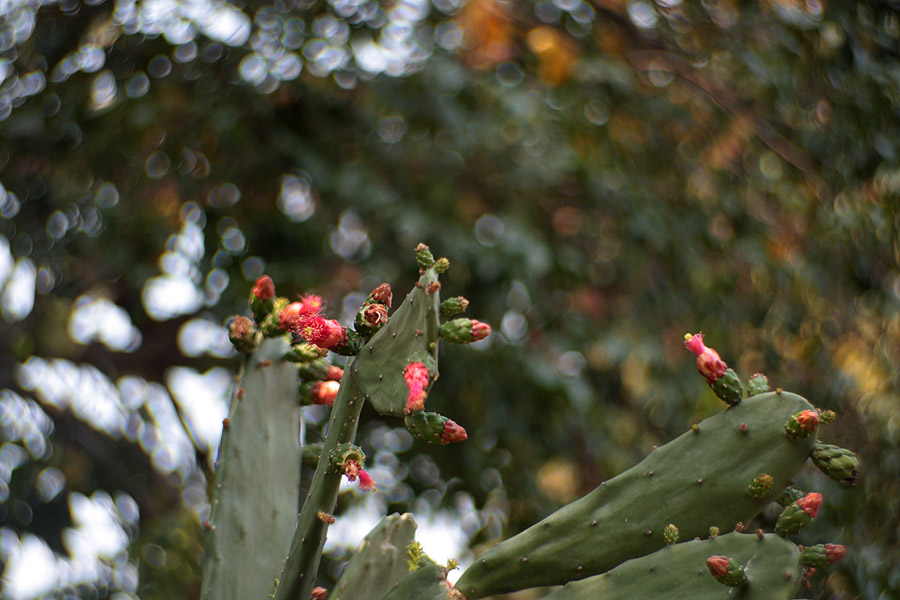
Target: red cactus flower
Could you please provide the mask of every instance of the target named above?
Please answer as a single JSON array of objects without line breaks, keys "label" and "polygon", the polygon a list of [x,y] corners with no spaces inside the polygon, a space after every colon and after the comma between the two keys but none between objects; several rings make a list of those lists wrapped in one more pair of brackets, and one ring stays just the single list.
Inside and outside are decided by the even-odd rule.
[{"label": "red cactus flower", "polygon": [[339,367],[333,365],[329,367],[325,377],[326,380],[337,381],[341,381],[343,373],[343,369]]},{"label": "red cactus flower", "polygon": [[712,556],[707,559],[707,565],[712,575],[717,578],[717,579],[726,575],[728,571],[729,558],[727,556]]},{"label": "red cactus flower", "polygon": [[471,337],[473,342],[482,340],[490,335],[491,331],[491,327],[486,323],[472,319],[472,328]]},{"label": "red cactus flower", "polygon": [[384,305],[385,307],[390,308],[392,301],[392,290],[390,284],[384,283],[375,288],[371,293],[371,297],[374,301]]},{"label": "red cactus flower", "polygon": [[832,544],[828,543],[830,544],[825,544],[825,552],[830,564],[840,559],[844,556],[846,552],[846,548],[842,545],[838,544]]},{"label": "red cactus flower", "polygon": [[270,276],[264,275],[257,279],[252,289],[252,294],[259,300],[263,301],[271,299],[275,296],[275,286]]},{"label": "red cactus flower", "polygon": [[376,485],[371,477],[364,469],[360,469],[358,474],[359,480],[359,489],[362,491],[376,491]]},{"label": "red cactus flower", "polygon": [[443,426],[443,431],[441,435],[441,443],[445,444],[463,441],[467,439],[467,433],[464,428],[453,421],[448,419]]},{"label": "red cactus flower", "polygon": [[407,365],[403,376],[409,392],[405,408],[405,412],[408,414],[412,412],[424,409],[425,400],[427,395],[425,389],[429,382],[429,371],[423,362],[412,362]]},{"label": "red cactus flower", "polygon": [[817,411],[811,410],[804,410],[797,415],[796,419],[801,429],[808,432],[816,429],[819,423],[819,415]]},{"label": "red cactus flower", "polygon": [[697,356],[697,366],[700,373],[706,378],[709,383],[713,383],[724,374],[727,368],[727,364],[723,361],[715,350],[704,345],[703,340],[703,333],[693,335],[689,333],[685,335],[685,347]]},{"label": "red cactus flower", "polygon": [[343,341],[345,335],[343,327],[335,320],[329,320],[317,315],[301,315],[289,321],[289,329],[302,337],[308,342],[320,348],[331,350]]},{"label": "red cactus flower", "polygon": [[798,506],[801,510],[812,518],[816,516],[823,499],[822,493],[812,492],[801,498],[796,501]]},{"label": "red cactus flower", "polygon": [[298,301],[288,304],[279,314],[282,329],[287,330],[292,330],[301,317],[318,315],[324,305],[324,301],[321,297],[314,295],[308,295],[303,297]]},{"label": "red cactus flower", "polygon": [[311,393],[312,400],[315,404],[333,406],[333,404],[340,387],[340,383],[338,381],[330,380],[328,381],[317,382],[314,386]]}]

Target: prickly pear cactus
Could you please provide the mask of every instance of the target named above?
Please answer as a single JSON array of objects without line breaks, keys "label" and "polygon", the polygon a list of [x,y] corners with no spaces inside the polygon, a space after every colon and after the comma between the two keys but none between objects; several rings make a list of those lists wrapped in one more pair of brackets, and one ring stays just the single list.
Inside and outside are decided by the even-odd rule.
[{"label": "prickly pear cactus", "polygon": [[[678,527],[682,540],[705,536],[711,525],[730,532],[738,522],[748,522],[783,490],[806,461],[816,438],[788,439],[783,426],[793,414],[813,408],[804,398],[788,392],[771,392],[750,397],[709,418],[671,442],[653,451],[644,461],[603,484],[584,497],[564,507],[537,524],[489,550],[460,576],[456,586],[471,599],[532,587],[562,584],[576,577],[601,573],[628,559],[647,554],[665,546],[664,531],[669,522]],[[759,473],[766,473],[774,481],[768,492],[747,490]]]},{"label": "prickly pear cactus", "polygon": [[[790,600],[800,587],[802,570],[797,547],[792,543],[776,535],[768,534],[761,537],[751,534],[731,533],[712,539],[675,544],[643,557],[630,560],[606,573],[570,583],[548,596],[543,600],[630,600],[639,599],[672,600],[688,598],[695,600],[723,600],[739,597],[743,600]],[[740,567],[746,580],[745,584],[732,587],[717,579],[708,563],[710,557],[725,557]]]},{"label": "prickly pear cactus", "polygon": [[413,543],[417,525],[412,515],[407,513],[402,515],[395,514],[384,517],[360,544],[329,596],[329,600],[365,600],[378,599],[392,588],[408,573],[407,558],[407,546]]},{"label": "prickly pear cactus", "polygon": [[264,598],[270,591],[289,546],[299,499],[300,467],[301,450],[299,440],[300,409],[296,399],[297,367],[283,358],[290,348],[285,336],[263,340],[256,351],[246,357],[233,391],[229,415],[223,425],[204,554],[204,569],[201,596],[204,600],[244,600],[248,598]]}]

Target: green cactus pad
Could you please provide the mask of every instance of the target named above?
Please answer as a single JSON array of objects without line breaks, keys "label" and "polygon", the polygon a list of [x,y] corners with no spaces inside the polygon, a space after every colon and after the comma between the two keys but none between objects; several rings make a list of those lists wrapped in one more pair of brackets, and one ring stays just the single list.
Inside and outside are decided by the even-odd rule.
[{"label": "green cactus pad", "polygon": [[403,378],[403,373],[411,357],[419,353],[426,353],[433,361],[434,368],[430,369],[433,381],[437,374],[437,344],[439,324],[440,299],[437,292],[430,294],[426,292],[430,284],[437,282],[438,278],[434,269],[427,269],[420,278],[419,282],[393,314],[387,324],[379,330],[361,350],[351,370],[354,380],[365,397],[381,415],[403,416],[409,390]]},{"label": "green cactus pad", "polygon": [[[448,595],[452,589],[446,579],[447,571],[445,567],[433,563],[430,559],[422,560],[418,569],[407,574],[398,584],[380,599],[383,600],[448,600]],[[378,596],[370,596],[375,599]]]},{"label": "green cactus pad", "polygon": [[258,350],[246,358],[237,382],[219,452],[209,527],[205,544],[205,555],[201,598],[211,600],[244,600],[248,598],[263,598],[270,593],[281,563],[288,551],[295,522],[299,496],[301,450],[299,442],[300,411],[296,399],[296,366],[281,359],[290,347],[285,336],[263,340]]},{"label": "green cactus pad", "polygon": [[384,517],[366,536],[355,552],[329,596],[329,600],[368,600],[380,598],[395,586],[408,572],[406,558],[407,554],[406,547],[413,542],[417,525],[412,515],[407,513],[402,515],[395,514]]},{"label": "green cactus pad", "polygon": [[[548,596],[543,600],[627,600],[644,599],[665,600],[725,600],[735,598],[743,600],[790,600],[801,585],[801,572],[796,545],[770,533],[761,540],[751,534],[731,533],[709,540],[691,541],[666,547],[652,554],[631,560],[606,573],[570,583]],[[748,582],[738,589],[723,585],[712,576],[705,562],[712,555],[725,555],[743,566]]]},{"label": "green cactus pad", "polygon": [[[537,524],[492,548],[462,574],[456,586],[471,599],[532,587],[560,584],[569,581],[578,566],[583,577],[601,573],[628,559],[645,555],[664,546],[664,528],[671,522],[677,526],[683,539],[705,536],[712,525],[729,532],[739,522],[748,522],[775,498],[776,490],[784,489],[805,462],[816,438],[788,440],[782,426],[789,416],[811,405],[797,394],[772,392],[751,397],[703,421],[696,429],[653,451],[644,461],[598,487],[584,497],[564,507]],[[767,473],[773,477],[773,491],[757,499],[747,494],[747,473]],[[740,424],[747,423],[747,431],[741,432]]]}]

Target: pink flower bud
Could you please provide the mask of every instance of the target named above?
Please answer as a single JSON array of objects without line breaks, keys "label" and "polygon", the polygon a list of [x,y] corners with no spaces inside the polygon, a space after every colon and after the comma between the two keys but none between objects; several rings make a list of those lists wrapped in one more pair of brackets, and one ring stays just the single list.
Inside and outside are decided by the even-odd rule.
[{"label": "pink flower bud", "polygon": [[478,341],[483,339],[489,336],[491,332],[491,327],[486,323],[472,319],[472,326],[471,341]]},{"label": "pink flower bud", "polygon": [[312,402],[316,404],[332,406],[339,390],[341,384],[336,381],[330,380],[315,383],[311,393]]},{"label": "pink flower bud", "polygon": [[467,433],[464,428],[453,421],[448,419],[443,426],[443,431],[440,436],[442,444],[446,444],[463,441],[467,439]]},{"label": "pink flower bud", "polygon": [[424,409],[425,400],[427,395],[425,389],[429,382],[429,371],[423,362],[412,362],[407,365],[403,376],[409,392],[405,408],[406,414]]},{"label": "pink flower bud", "polygon": [[270,276],[264,275],[257,279],[252,289],[252,294],[259,300],[263,301],[271,299],[275,296],[275,286]]},{"label": "pink flower bud", "polygon": [[333,365],[329,367],[325,377],[326,380],[341,381],[343,373],[343,369],[339,367]]},{"label": "pink flower bud", "polygon": [[328,594],[328,590],[323,587],[314,587],[311,593],[311,600],[326,600]]},{"label": "pink flower bud", "polygon": [[832,544],[828,543],[830,544],[825,544],[825,552],[830,564],[840,559],[844,556],[846,552],[846,548],[842,545],[838,544]]},{"label": "pink flower bud", "polygon": [[709,383],[713,383],[720,377],[724,375],[728,365],[723,361],[715,350],[707,347],[703,343],[703,333],[693,335],[689,333],[685,335],[685,347],[697,356],[697,366],[700,373],[706,378]]},{"label": "pink flower bud", "polygon": [[796,501],[799,508],[810,517],[813,518],[817,515],[818,510],[823,500],[822,493],[812,492],[801,498]]},{"label": "pink flower bud", "polygon": [[725,556],[712,556],[707,559],[707,565],[711,573],[714,577],[719,578],[727,574],[728,568],[729,558]]}]

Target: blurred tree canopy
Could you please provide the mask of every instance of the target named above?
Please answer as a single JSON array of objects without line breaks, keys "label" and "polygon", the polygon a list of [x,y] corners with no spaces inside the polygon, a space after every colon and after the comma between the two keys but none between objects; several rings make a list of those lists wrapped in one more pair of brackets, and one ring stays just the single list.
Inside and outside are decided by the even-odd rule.
[{"label": "blurred tree canopy", "polygon": [[[468,443],[435,450],[410,441],[401,426],[367,411],[361,433],[384,483],[369,507],[443,517],[462,529],[461,558],[523,528],[627,467],[701,418],[721,410],[682,344],[683,333],[699,331],[744,378],[763,370],[774,386],[795,391],[840,414],[823,436],[858,452],[864,468],[858,488],[845,489],[809,469],[798,483],[824,492],[827,506],[808,540],[844,543],[849,556],[814,583],[807,598],[900,598],[900,24],[898,2],[610,0],[237,0],[20,0],[0,3],[0,540],[4,597],[189,598],[199,596],[200,526],[228,386],[238,362],[223,333],[229,315],[245,312],[250,282],[266,271],[284,295],[316,290],[345,321],[371,288],[388,280],[399,294],[415,281],[411,249],[421,240],[453,262],[444,290],[470,298],[476,317],[494,325],[496,335],[472,350],[448,348],[429,404],[467,427]],[[347,493],[346,510],[362,501]]]}]

